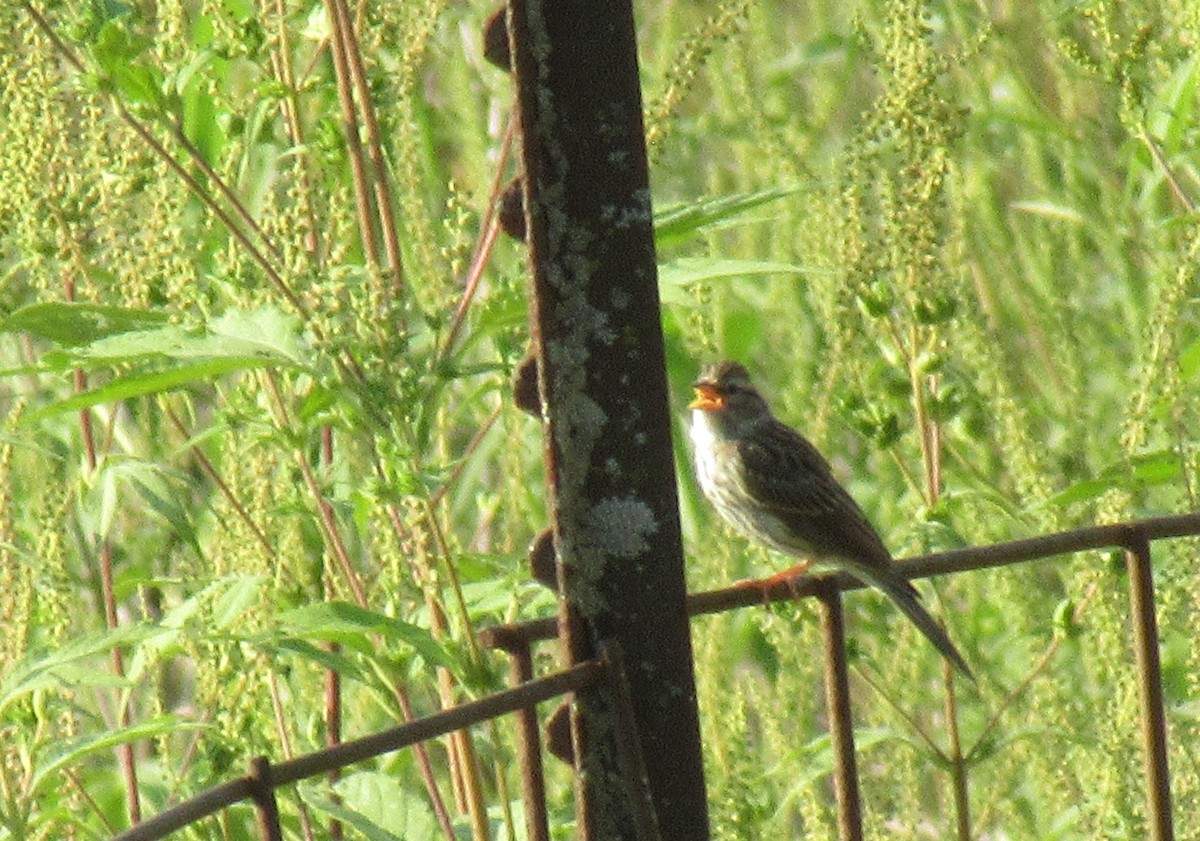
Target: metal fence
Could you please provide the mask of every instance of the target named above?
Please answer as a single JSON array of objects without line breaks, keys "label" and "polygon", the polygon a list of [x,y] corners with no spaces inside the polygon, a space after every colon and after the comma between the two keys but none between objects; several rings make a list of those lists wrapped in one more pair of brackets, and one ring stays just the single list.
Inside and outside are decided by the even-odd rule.
[{"label": "metal fence", "polygon": [[[1166,730],[1150,545],[1155,540],[1200,535],[1200,514],[1190,514],[1080,529],[982,547],[943,552],[899,561],[899,566],[913,579],[972,571],[1040,560],[1076,552],[1123,549],[1127,566],[1134,657],[1139,676],[1143,753],[1149,837],[1153,841],[1170,841],[1174,836],[1167,754]],[[815,597],[821,604],[826,702],[834,756],[834,777],[840,838],[844,841],[862,838],[862,811],[855,756],[841,600],[841,592],[865,586],[846,574],[823,578],[807,578],[792,586],[781,582],[765,593],[766,602]],[[555,620],[538,620],[485,630],[482,641],[508,652],[513,664],[513,675],[527,675],[531,643],[555,636]],[[694,616],[762,605],[765,595],[756,588],[733,587],[690,595],[688,602],[689,613]],[[537,763],[536,731],[521,740],[523,762]],[[543,841],[549,836],[530,833],[530,841]],[[527,801],[526,808],[545,808]]]},{"label": "metal fence", "polygon": [[[549,840],[537,703],[590,687],[601,686],[615,697],[628,797],[639,817],[638,840],[658,838],[652,815],[638,804],[646,803],[637,733],[629,709],[619,649],[604,647],[599,658],[537,679],[532,676],[532,645],[557,636],[557,620],[550,618],[497,626],[481,631],[481,644],[505,651],[510,659],[510,689],[379,733],[277,764],[261,757],[253,760],[248,773],[171,808],[116,836],[116,841],[154,841],[239,802],[253,801],[257,812],[260,837],[266,841],[282,838],[274,790],[509,713],[517,713],[519,762],[529,841]],[[1174,835],[1150,545],[1154,540],[1200,535],[1200,513],[1081,529],[988,546],[934,554],[901,561],[900,565],[913,579],[1010,565],[1084,551],[1123,549],[1127,565],[1134,654],[1139,675],[1146,797],[1150,840],[1169,841]],[[793,587],[781,583],[765,594],[767,602],[816,597],[821,603],[827,709],[834,750],[834,777],[840,838],[846,840],[863,838],[840,593],[863,586],[846,575],[803,579]],[[690,595],[687,608],[692,616],[763,605],[762,591],[734,587]]]}]

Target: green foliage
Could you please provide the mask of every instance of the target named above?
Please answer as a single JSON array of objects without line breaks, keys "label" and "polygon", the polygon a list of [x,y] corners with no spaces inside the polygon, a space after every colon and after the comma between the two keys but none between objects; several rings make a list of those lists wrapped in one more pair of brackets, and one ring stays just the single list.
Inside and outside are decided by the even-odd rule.
[{"label": "green foliage", "polygon": [[[248,757],[298,755],[326,744],[329,675],[339,676],[343,736],[360,735],[500,687],[502,662],[472,644],[479,625],[551,614],[554,600],[527,580],[523,552],[545,522],[540,429],[511,405],[510,380],[526,346],[525,256],[517,244],[497,243],[476,296],[458,315],[465,273],[486,211],[512,94],[507,75],[483,63],[473,37],[492,8],[478,3],[368,3],[356,30],[377,130],[392,212],[361,218],[355,200],[378,202],[371,159],[345,136],[325,5],[86,2],[0,6],[0,618],[0,838],[102,837],[129,821],[119,752],[129,745],[146,814],[245,772]],[[1034,535],[1050,529],[1195,509],[1200,463],[1197,166],[1200,17],[1191,2],[1025,4],[1014,10],[952,0],[640,5],[638,11],[669,371],[679,415],[698,364],[720,354],[746,362],[782,416],[814,438],[899,555]],[[948,714],[958,724],[974,836],[1071,839],[1144,837],[1137,713],[1121,559],[1083,555],[921,584],[982,680],[948,704],[936,657],[879,596],[848,595],[855,712],[869,836],[954,837]],[[815,617],[807,604],[697,619],[695,645],[715,838],[829,837],[834,821]],[[1178,837],[1200,838],[1188,816],[1200,811],[1198,585],[1190,541],[1155,545]],[[407,751],[280,795],[288,837],[336,818],[357,838],[441,837],[417,758]],[[476,728],[472,770],[488,808],[473,821],[455,809],[447,744],[429,745],[431,768],[459,833],[523,838],[510,726]],[[680,484],[692,590],[760,573],[781,562],[725,534],[686,477]],[[243,807],[184,835],[252,838],[252,815]],[[556,834],[573,820],[567,771],[547,767]],[[355,163],[372,174],[356,195]]]},{"label": "green foliage", "polygon": [[411,796],[397,781],[395,777],[378,772],[359,772],[337,782],[332,788],[342,802],[336,801],[313,786],[301,786],[301,795],[305,802],[319,812],[345,822],[371,841],[396,841],[400,839],[433,837],[436,830],[434,818],[427,804]]}]

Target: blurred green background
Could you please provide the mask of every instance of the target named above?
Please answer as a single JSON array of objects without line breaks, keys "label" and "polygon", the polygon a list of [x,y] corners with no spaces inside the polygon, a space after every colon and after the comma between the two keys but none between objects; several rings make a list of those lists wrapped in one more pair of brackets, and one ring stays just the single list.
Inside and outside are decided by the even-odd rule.
[{"label": "blurred green background", "polygon": [[[463,296],[495,183],[513,175],[505,140],[514,93],[506,74],[482,60],[481,29],[492,8],[478,2],[361,3],[350,7],[362,70],[356,101],[371,103],[381,170],[346,137],[330,40],[337,3],[236,0],[4,3],[0,34],[0,551],[0,838],[102,838],[127,825],[129,784],[113,746],[125,743],[146,814],[244,772],[250,755],[295,756],[326,744],[332,672],[346,739],[502,686],[504,662],[472,647],[472,628],[552,613],[553,599],[529,581],[524,550],[546,521],[539,426],[513,406],[509,382],[527,346],[524,248],[501,237],[469,298]],[[784,564],[727,532],[702,502],[688,470],[683,424],[689,384],[701,362],[728,356],[747,364],[780,415],[817,442],[898,557],[1196,508],[1200,368],[1197,74],[1200,8],[1190,0],[1083,2],[666,2],[636,6],[690,588],[713,588]],[[1146,830],[1125,575],[1121,556],[1089,553],[921,584],[981,680],[948,695],[939,658],[880,595],[848,595],[854,701],[868,838],[1144,839]],[[815,613],[803,603],[696,619],[694,635],[714,838],[832,837],[834,830]],[[1200,587],[1193,539],[1154,547],[1178,838],[1199,839]],[[333,817],[355,838],[444,838],[414,754],[408,751],[280,795],[289,837],[321,837]],[[429,767],[459,838],[523,838],[511,723],[500,720],[461,745],[429,744]],[[371,173],[386,170],[394,228],[356,212],[355,165],[361,161],[366,202],[379,201]],[[570,777],[550,766],[550,807],[556,838],[573,832]],[[181,836],[254,838],[248,806]],[[954,779],[969,792],[970,815],[954,804]]]}]

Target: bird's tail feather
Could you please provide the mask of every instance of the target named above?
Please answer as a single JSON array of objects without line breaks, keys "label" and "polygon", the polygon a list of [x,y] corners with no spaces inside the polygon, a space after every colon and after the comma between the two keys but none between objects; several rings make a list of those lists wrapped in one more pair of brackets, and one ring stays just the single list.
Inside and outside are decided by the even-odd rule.
[{"label": "bird's tail feather", "polygon": [[[901,610],[951,664],[974,683],[975,678],[970,668],[939,623],[920,602],[920,595],[910,582],[897,571],[889,570],[890,574],[880,575],[873,569],[869,582],[886,593]],[[856,569],[856,574],[861,575]]]}]

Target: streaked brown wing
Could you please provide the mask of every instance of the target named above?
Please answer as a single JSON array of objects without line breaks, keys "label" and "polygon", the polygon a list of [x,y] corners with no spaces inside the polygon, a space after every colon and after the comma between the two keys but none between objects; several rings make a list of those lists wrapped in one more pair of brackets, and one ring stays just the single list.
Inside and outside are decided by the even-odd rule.
[{"label": "streaked brown wing", "polygon": [[738,452],[745,470],[746,488],[759,503],[785,522],[798,538],[821,556],[840,557],[867,563],[891,562],[891,555],[857,503],[834,479],[829,464],[810,442],[784,424],[775,421],[753,436],[744,437],[738,441]]}]

